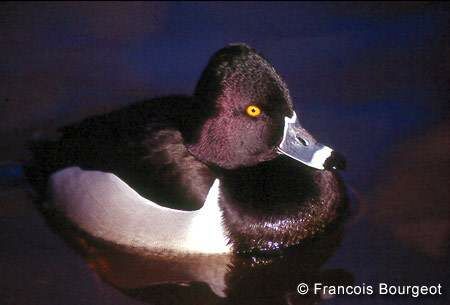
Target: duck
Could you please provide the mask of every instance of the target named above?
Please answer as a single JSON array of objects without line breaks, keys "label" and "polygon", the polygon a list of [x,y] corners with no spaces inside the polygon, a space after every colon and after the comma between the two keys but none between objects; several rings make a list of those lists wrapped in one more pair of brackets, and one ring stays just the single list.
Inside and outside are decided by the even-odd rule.
[{"label": "duck", "polygon": [[89,117],[79,122],[60,128],[57,138],[30,142],[32,158],[24,170],[35,191],[36,197],[45,209],[54,211],[91,236],[119,245],[153,253],[196,254],[250,254],[271,253],[299,245],[332,227],[344,213],[346,192],[338,171],[345,168],[345,159],[331,148],[318,142],[301,124],[285,82],[269,61],[254,49],[243,43],[226,45],[211,56],[191,96],[176,95],[156,98],[136,103],[108,113]]}]

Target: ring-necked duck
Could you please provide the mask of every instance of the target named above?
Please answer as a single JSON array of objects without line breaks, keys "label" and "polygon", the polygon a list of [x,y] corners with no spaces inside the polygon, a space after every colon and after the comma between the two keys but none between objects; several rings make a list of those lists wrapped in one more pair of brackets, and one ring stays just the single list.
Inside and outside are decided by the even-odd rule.
[{"label": "ring-necked duck", "polygon": [[320,232],[337,218],[343,202],[343,187],[334,170],[344,167],[344,160],[330,148],[320,144],[300,125],[286,85],[269,62],[246,44],[234,44],[220,50],[212,56],[198,83],[193,96],[171,96],[138,103],[110,113],[89,118],[78,123],[61,129],[62,136],[58,140],[33,143],[34,158],[27,171],[29,179],[43,195],[51,176],[50,192],[56,209],[62,212],[79,227],[95,236],[121,244],[160,250],[217,253],[231,251],[248,253],[276,250],[298,244]]}]

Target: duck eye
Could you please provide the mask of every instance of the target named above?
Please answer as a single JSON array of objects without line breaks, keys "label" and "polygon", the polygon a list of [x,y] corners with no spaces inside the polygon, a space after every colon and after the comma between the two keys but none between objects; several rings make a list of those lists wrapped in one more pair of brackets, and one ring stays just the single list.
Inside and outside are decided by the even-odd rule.
[{"label": "duck eye", "polygon": [[260,108],[258,106],[254,105],[249,105],[246,109],[246,114],[250,116],[251,117],[258,117],[261,113],[262,112]]}]

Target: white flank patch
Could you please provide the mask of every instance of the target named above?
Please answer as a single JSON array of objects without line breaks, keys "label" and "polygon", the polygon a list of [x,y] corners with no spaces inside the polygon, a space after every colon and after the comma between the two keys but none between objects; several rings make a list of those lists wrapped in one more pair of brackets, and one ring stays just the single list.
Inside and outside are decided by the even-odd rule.
[{"label": "white flank patch", "polygon": [[51,203],[52,207],[61,212],[73,223],[91,235],[121,245],[140,248],[150,251],[161,251],[168,250],[177,252],[207,254],[222,254],[231,252],[231,248],[228,244],[222,221],[222,214],[218,203],[219,191],[219,179],[215,180],[208,194],[205,204],[201,209],[194,211],[183,211],[163,207],[141,196],[123,181],[113,174],[97,171],[86,171],[76,167],[70,167],[57,172],[52,175],[50,181],[50,190],[53,199]]}]

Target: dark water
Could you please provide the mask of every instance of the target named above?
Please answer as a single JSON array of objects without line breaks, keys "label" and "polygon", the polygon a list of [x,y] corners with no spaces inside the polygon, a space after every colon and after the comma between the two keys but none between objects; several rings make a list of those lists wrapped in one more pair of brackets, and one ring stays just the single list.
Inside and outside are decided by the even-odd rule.
[{"label": "dark water", "polygon": [[[442,231],[433,211],[429,209],[408,228],[410,220],[399,217],[396,223],[383,215],[374,217],[367,202],[351,189],[351,216],[339,225],[332,226],[329,231],[300,248],[290,250],[278,256],[254,258],[249,257],[140,255],[129,249],[125,249],[96,240],[79,231],[66,222],[50,214],[41,214],[32,203],[25,183],[18,178],[9,180],[8,189],[4,184],[1,193],[1,260],[0,297],[3,304],[278,304],[448,304],[448,231]],[[379,283],[397,285],[443,285],[441,296],[386,296],[377,294]],[[307,283],[311,290],[317,282],[327,286],[348,286],[373,287],[373,294],[345,296],[317,292],[301,296],[296,290],[299,283]],[[396,214],[411,214],[412,205],[401,211],[388,212]],[[3,166],[4,172],[15,173],[13,168]],[[413,230],[416,223],[420,223],[420,231]],[[403,200],[396,192],[395,200]]]},{"label": "dark water", "polygon": [[[141,3],[112,5],[65,3],[8,3],[0,4],[0,218],[0,304],[90,304],[394,304],[450,304],[448,293],[449,215],[450,122],[448,114],[450,62],[449,5],[443,2],[363,3],[231,3]],[[343,153],[348,160],[348,170],[342,174],[350,190],[354,215],[340,228],[303,248],[272,260],[253,262],[247,259],[226,259],[214,257],[182,258],[141,257],[76,234],[68,226],[53,231],[27,195],[20,164],[27,156],[23,142],[90,114],[104,112],[135,101],[160,95],[191,92],[200,73],[211,54],[229,42],[246,42],[264,54],[286,80],[302,123],[322,142]],[[299,295],[295,290],[300,282],[366,286],[382,283],[397,285],[442,285],[444,295],[427,297],[364,295],[357,296]],[[208,281],[214,275],[224,280],[213,289]],[[170,278],[179,284],[156,284],[160,278]],[[204,281],[188,282],[197,274],[202,274]]]}]

